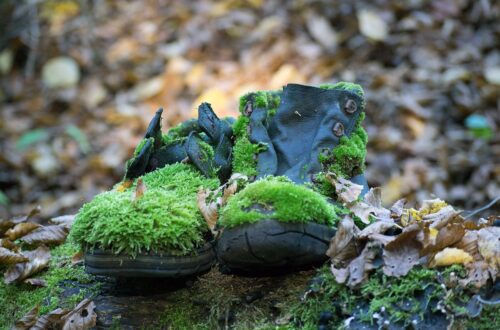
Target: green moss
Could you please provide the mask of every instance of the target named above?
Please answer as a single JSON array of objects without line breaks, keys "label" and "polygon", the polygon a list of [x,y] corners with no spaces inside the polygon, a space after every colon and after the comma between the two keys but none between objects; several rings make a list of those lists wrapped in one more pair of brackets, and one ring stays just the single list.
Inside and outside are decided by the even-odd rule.
[{"label": "green moss", "polygon": [[144,139],[142,139],[136,147],[133,154],[133,157],[136,157],[141,151],[148,140],[151,140],[151,143],[154,144],[154,138],[150,137],[152,138]]},{"label": "green moss", "polygon": [[[38,304],[40,304],[40,314],[45,314],[59,307],[71,309],[79,302],[86,297],[91,296],[97,292],[99,288],[99,284],[94,281],[92,276],[86,273],[83,266],[72,266],[71,257],[80,250],[77,245],[70,243],[66,243],[51,250],[51,261],[48,269],[35,276],[46,281],[47,287],[35,287],[25,284],[6,284],[0,280],[0,320],[0,329],[7,328],[15,321],[20,318]],[[76,291],[71,295],[63,297],[62,293],[66,290]]]},{"label": "green moss", "polygon": [[241,173],[251,177],[257,175],[257,161],[255,155],[267,148],[263,145],[251,142],[248,132],[249,118],[243,113],[248,102],[252,102],[253,107],[258,107],[267,109],[268,113],[268,119],[271,119],[275,115],[280,103],[281,98],[279,91],[259,91],[243,95],[239,101],[239,110],[241,114],[233,125],[233,130],[235,138],[235,143],[233,149],[233,160],[232,167],[234,173]]},{"label": "green moss", "polygon": [[[326,198],[314,191],[303,186],[294,184],[284,177],[269,177],[257,181],[248,185],[241,191],[229,199],[227,204],[221,211],[219,222],[222,226],[231,227],[246,223],[254,223],[263,219],[274,219],[286,222],[315,222],[328,225],[334,225],[338,219],[336,207],[327,202]],[[257,210],[251,209],[257,207]]]},{"label": "green moss", "polygon": [[115,190],[109,191],[96,196],[91,202],[84,205],[79,212],[71,232],[69,236],[84,248],[97,248],[111,249],[118,253],[122,251],[134,255],[138,253],[151,251],[176,253],[184,255],[192,253],[194,249],[203,243],[203,235],[208,228],[199,211],[196,202],[196,194],[200,187],[215,189],[219,184],[218,179],[207,179],[189,165],[176,163],[146,174],[142,177],[146,188],[144,195],[133,202],[133,198],[136,184],[122,192]]},{"label": "green moss", "polygon": [[193,131],[199,131],[199,128],[197,119],[190,119],[181,123],[174,127],[170,128],[168,132],[162,135],[163,144],[168,144],[174,141],[185,138]]},{"label": "green moss", "polygon": [[209,144],[203,141],[200,141],[199,146],[200,146],[201,152],[202,160],[206,161],[214,158],[214,151],[213,147]]}]

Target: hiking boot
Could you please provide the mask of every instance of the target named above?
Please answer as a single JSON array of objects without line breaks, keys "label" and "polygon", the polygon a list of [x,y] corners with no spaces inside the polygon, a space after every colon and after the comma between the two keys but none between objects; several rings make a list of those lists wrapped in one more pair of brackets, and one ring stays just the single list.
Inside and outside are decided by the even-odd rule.
[{"label": "hiking boot", "polygon": [[217,242],[217,258],[223,268],[235,271],[256,271],[303,267],[321,263],[327,260],[326,252],[330,239],[335,233],[335,224],[347,210],[335,203],[335,190],[326,181],[326,173],[331,172],[362,185],[364,194],[368,189],[363,173],[366,150],[367,136],[361,124],[364,118],[364,103],[363,92],[360,86],[346,83],[316,87],[289,84],[279,92],[262,92],[250,93],[240,99],[240,116],[233,126],[235,141],[233,152],[233,173],[241,173],[255,180],[229,199],[220,212],[219,225],[223,230]]},{"label": "hiking boot", "polygon": [[199,106],[199,120],[189,120],[172,129],[166,134],[161,133],[161,121],[162,109],[157,111],[148,128],[145,137],[136,148],[133,158],[127,162],[124,180],[111,190],[98,195],[79,210],[71,234],[73,240],[80,244],[84,250],[86,272],[102,275],[125,277],[163,277],[176,278],[199,274],[208,271],[215,263],[214,239],[197,206],[197,193],[199,189],[216,189],[231,173],[232,137],[231,121],[219,119],[206,102]]}]

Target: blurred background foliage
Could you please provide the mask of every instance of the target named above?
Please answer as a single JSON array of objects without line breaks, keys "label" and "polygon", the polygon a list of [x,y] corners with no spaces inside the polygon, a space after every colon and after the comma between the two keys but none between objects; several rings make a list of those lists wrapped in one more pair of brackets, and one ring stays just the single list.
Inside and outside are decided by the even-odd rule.
[{"label": "blurred background foliage", "polygon": [[130,156],[157,108],[164,107],[164,129],[196,115],[197,104],[209,101],[220,116],[237,115],[237,98],[245,92],[262,89],[276,89],[290,82],[313,84],[343,80],[360,83],[365,89],[367,101],[366,127],[370,137],[366,173],[371,186],[382,186],[386,204],[405,196],[412,204],[435,195],[461,208],[468,209],[480,206],[500,195],[500,139],[497,133],[500,114],[500,2],[491,0],[325,1],[302,0],[294,1],[234,0],[212,1],[152,1],[2,0],[0,9],[0,218],[22,213],[39,204],[45,217],[75,212],[83,203],[122,178],[124,161]]}]

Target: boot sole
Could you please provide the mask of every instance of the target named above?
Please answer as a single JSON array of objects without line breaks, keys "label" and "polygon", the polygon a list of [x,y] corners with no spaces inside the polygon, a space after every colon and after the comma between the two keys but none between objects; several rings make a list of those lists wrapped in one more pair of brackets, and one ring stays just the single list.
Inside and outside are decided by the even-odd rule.
[{"label": "boot sole", "polygon": [[115,254],[108,250],[104,250],[96,249],[92,251],[85,252],[84,257],[86,271],[91,274],[118,277],[152,277],[175,278],[181,278],[204,273],[209,271],[216,261],[215,254],[212,244],[206,243],[203,247],[199,248],[194,256],[177,256],[166,254],[140,254],[134,258],[126,254]]},{"label": "boot sole", "polygon": [[248,272],[252,273],[266,271],[299,269],[322,264],[329,258],[325,254],[328,249],[330,238],[334,236],[335,230],[327,226],[314,223],[288,223],[275,220],[263,220],[256,223],[238,226],[234,228],[224,229],[217,243],[216,251],[218,260],[223,270]]}]

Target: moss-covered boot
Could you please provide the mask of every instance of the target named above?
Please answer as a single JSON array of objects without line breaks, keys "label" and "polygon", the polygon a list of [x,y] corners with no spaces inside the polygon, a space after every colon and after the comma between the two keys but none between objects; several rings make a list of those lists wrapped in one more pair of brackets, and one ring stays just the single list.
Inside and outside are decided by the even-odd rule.
[{"label": "moss-covered boot", "polygon": [[189,120],[172,129],[166,135],[161,132],[161,109],[157,112],[150,124],[144,139],[136,148],[133,158],[127,162],[125,179],[111,190],[100,194],[80,209],[71,232],[71,238],[82,246],[85,252],[85,268],[89,273],[125,277],[180,277],[202,273],[210,269],[215,262],[212,235],[197,206],[197,192],[201,189],[216,189],[230,173],[232,145],[232,131],[229,122],[217,118],[208,103],[200,106],[198,120]]},{"label": "moss-covered boot", "polygon": [[233,126],[236,139],[233,151],[233,173],[242,173],[256,180],[228,200],[220,213],[219,225],[224,228],[217,244],[218,261],[225,267],[232,270],[255,271],[301,267],[324,262],[327,258],[325,254],[330,239],[335,233],[335,224],[345,209],[335,204],[335,192],[325,181],[325,173],[331,172],[360,184],[367,190],[366,180],[363,175],[367,136],[361,125],[364,115],[364,104],[363,91],[359,85],[344,83],[315,87],[291,84],[284,87],[283,91],[250,93],[240,99],[240,116]]}]

